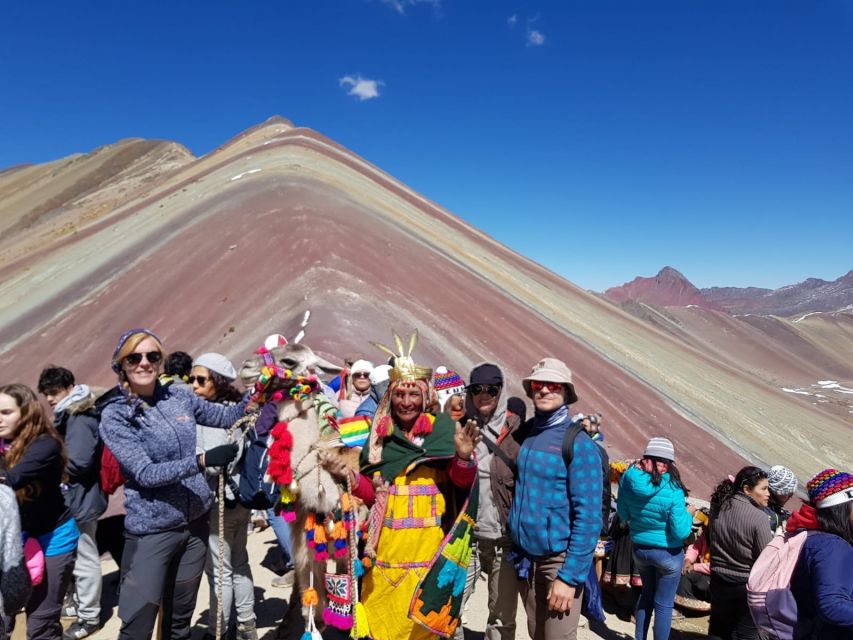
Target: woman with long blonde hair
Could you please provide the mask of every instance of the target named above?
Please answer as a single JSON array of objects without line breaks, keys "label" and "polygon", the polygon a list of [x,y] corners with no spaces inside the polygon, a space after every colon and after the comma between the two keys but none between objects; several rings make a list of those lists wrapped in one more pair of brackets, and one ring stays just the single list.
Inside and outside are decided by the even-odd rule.
[{"label": "woman with long blonde hair", "polygon": [[60,640],[63,631],[60,622],[62,602],[71,579],[79,532],[75,521],[65,503],[61,490],[65,475],[66,455],[63,440],[45,414],[34,391],[22,384],[0,385],[0,439],[10,443],[2,459],[0,482],[15,490],[19,505],[22,532],[25,539],[34,538],[41,545],[45,558],[45,568],[43,580],[35,586],[26,607],[28,640]]},{"label": "woman with long blonde hair", "polygon": [[223,444],[201,453],[196,452],[196,424],[227,429],[243,415],[247,398],[231,406],[209,402],[196,395],[185,385],[162,385],[158,380],[165,353],[162,341],[148,329],[132,329],[121,336],[112,357],[112,367],[118,377],[117,388],[105,402],[100,425],[101,436],[120,464],[125,479],[126,541],[121,570],[122,585],[119,602],[119,617],[122,621],[119,639],[150,639],[161,602],[163,609],[161,620],[163,635],[174,640],[189,639],[191,619],[206,557],[209,532],[208,514],[212,501],[211,492],[202,472],[207,467],[226,467],[236,457],[237,445]]}]

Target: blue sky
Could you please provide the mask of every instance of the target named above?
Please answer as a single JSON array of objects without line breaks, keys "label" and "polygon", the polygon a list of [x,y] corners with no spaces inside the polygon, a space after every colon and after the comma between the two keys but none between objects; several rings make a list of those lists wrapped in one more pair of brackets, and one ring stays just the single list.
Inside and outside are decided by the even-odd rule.
[{"label": "blue sky", "polygon": [[672,265],[699,286],[783,286],[812,276],[832,280],[853,268],[853,8],[849,1],[727,0],[654,1],[568,0],[546,2],[385,0],[213,1],[1,3],[0,16],[0,167],[26,162],[42,162],[132,136],[176,140],[201,155],[246,128],[276,113],[331,137],[483,230],[583,287],[600,290]]}]

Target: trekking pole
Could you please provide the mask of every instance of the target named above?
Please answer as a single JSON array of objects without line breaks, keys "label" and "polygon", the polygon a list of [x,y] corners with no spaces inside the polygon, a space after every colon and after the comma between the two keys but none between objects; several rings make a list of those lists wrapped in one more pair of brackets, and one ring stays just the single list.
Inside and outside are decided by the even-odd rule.
[{"label": "trekking pole", "polygon": [[225,474],[228,468],[223,468],[219,476],[218,489],[218,569],[216,589],[217,594],[216,621],[216,640],[220,640],[222,636],[223,612],[223,601],[224,583],[223,579],[224,567],[225,543],[223,535],[224,530],[225,488]]},{"label": "trekking pole", "polygon": [[[225,475],[228,471],[228,464],[220,470],[217,495],[218,501],[218,570],[216,584],[217,605],[216,610],[216,640],[221,640],[222,636],[223,617],[224,569],[225,544],[224,536],[225,492]],[[241,438],[244,437],[249,428],[253,427],[257,418],[258,413],[251,413],[237,420],[227,432],[227,441],[230,442],[234,432],[244,425],[248,425],[241,433]]]}]

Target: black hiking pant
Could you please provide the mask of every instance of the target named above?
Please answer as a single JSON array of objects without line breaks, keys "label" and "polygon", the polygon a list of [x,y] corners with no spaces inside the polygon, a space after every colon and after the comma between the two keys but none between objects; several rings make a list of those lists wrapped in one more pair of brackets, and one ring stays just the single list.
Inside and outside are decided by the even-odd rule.
[{"label": "black hiking pant", "polygon": [[712,572],[710,581],[711,599],[711,611],[708,634],[710,638],[725,640],[758,640],[759,636],[748,607],[747,598],[746,582],[739,582],[726,579]]},{"label": "black hiking pant", "polygon": [[121,571],[121,584],[118,615],[122,622],[119,640],[146,640],[151,637],[161,603],[163,607],[161,622],[162,640],[189,640],[191,621],[204,568],[209,532],[208,515],[204,515],[187,526],[170,531],[137,535],[126,532]]}]

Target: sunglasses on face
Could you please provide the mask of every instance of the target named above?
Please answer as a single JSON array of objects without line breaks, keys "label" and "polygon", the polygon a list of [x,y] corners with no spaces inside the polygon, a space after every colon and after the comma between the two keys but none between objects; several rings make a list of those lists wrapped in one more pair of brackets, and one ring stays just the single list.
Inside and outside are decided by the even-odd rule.
[{"label": "sunglasses on face", "polygon": [[468,386],[468,390],[474,395],[479,395],[483,393],[487,393],[491,397],[497,397],[501,390],[501,385],[493,385],[475,384]]},{"label": "sunglasses on face", "polygon": [[138,366],[142,361],[144,356],[150,364],[156,364],[160,362],[162,358],[162,354],[158,351],[152,351],[147,353],[138,353],[134,352],[125,357],[125,362],[132,366]]},{"label": "sunglasses on face", "polygon": [[210,377],[201,375],[195,376],[191,375],[188,379],[189,384],[191,385],[197,382],[199,386],[204,386]]},{"label": "sunglasses on face", "polygon": [[353,373],[351,374],[353,378],[368,379],[370,375],[369,373],[365,372],[356,372],[358,373]]},{"label": "sunglasses on face", "polygon": [[533,391],[538,392],[546,389],[547,391],[557,393],[561,391],[563,387],[563,383],[551,382],[537,381],[535,380],[530,382],[530,386]]}]

